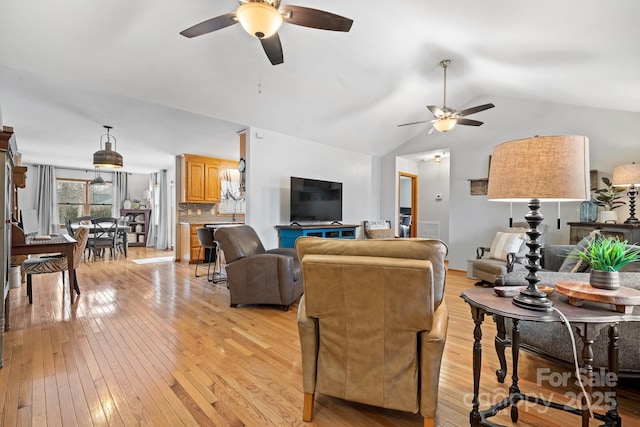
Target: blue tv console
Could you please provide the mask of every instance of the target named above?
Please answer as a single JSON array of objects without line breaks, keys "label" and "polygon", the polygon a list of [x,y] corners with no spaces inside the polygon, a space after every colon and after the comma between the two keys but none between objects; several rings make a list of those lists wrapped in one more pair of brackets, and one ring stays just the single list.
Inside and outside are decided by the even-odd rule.
[{"label": "blue tv console", "polygon": [[284,248],[294,248],[296,239],[301,236],[313,236],[327,238],[333,238],[356,239],[356,229],[359,225],[348,224],[334,225],[327,225],[276,225],[278,232],[279,247]]}]

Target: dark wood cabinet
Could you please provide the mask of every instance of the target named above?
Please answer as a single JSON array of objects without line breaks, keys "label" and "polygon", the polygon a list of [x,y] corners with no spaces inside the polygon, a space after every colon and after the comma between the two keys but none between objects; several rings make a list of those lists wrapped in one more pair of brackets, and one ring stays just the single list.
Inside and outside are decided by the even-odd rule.
[{"label": "dark wood cabinet", "polygon": [[570,244],[575,244],[577,243],[591,232],[596,229],[600,230],[601,234],[606,235],[615,236],[622,240],[626,240],[631,244],[640,244],[640,224],[620,224],[598,223],[574,222],[569,222],[570,230]]},{"label": "dark wood cabinet", "polygon": [[0,303],[0,368],[2,366],[3,333],[9,326],[9,292],[8,273],[10,265],[11,247],[11,237],[13,206],[13,198],[15,191],[15,187],[13,182],[14,154],[17,153],[17,148],[13,128],[6,126],[0,128],[0,157],[2,160],[0,168],[0,198],[2,217],[2,224],[0,228],[0,267],[0,282],[2,282],[2,293],[3,297]]},{"label": "dark wood cabinet", "polygon": [[128,246],[146,246],[149,230],[151,209],[121,209],[121,216],[125,217],[126,221],[131,228],[131,230],[128,234]]}]

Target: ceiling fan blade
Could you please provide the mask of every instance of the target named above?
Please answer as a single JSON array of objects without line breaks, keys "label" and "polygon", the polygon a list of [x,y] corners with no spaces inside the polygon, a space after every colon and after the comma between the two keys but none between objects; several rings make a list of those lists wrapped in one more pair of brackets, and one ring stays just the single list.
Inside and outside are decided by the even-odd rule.
[{"label": "ceiling fan blade", "polygon": [[276,65],[280,64],[284,62],[283,57],[283,52],[281,42],[277,32],[272,35],[271,37],[259,39],[264,50],[272,65]]},{"label": "ceiling fan blade", "polygon": [[411,125],[423,123],[427,122],[425,121],[416,121],[418,122],[413,122],[396,125],[399,127]]},{"label": "ceiling fan blade", "polygon": [[469,108],[458,112],[456,116],[461,117],[476,113],[482,111],[495,107],[496,106],[492,103],[487,103],[489,104],[485,104],[474,107]]},{"label": "ceiling fan blade", "polygon": [[339,15],[316,9],[298,6],[288,5],[283,5],[280,9],[284,21],[293,24],[301,26],[325,30],[348,32],[352,26],[353,20]]},{"label": "ceiling fan blade", "polygon": [[222,29],[237,23],[236,14],[234,11],[202,22],[180,32],[181,35],[190,38],[202,35]]},{"label": "ceiling fan blade", "polygon": [[456,123],[460,125],[476,126],[480,126],[484,123],[483,122],[475,120],[463,118],[457,118],[456,121]]},{"label": "ceiling fan blade", "polygon": [[438,118],[443,116],[444,115],[444,111],[438,107],[436,106],[427,106],[427,107],[431,112],[434,116]]}]

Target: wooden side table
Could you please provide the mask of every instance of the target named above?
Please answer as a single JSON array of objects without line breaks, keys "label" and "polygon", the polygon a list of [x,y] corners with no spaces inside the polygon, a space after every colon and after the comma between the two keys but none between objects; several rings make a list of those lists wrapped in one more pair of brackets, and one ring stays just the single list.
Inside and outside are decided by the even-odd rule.
[{"label": "wooden side table", "polygon": [[593,287],[588,283],[572,281],[560,281],[556,283],[556,291],[568,297],[568,303],[574,306],[581,306],[585,300],[614,305],[617,312],[631,314],[636,306],[640,304],[640,290],[623,287],[613,290],[606,290]]},{"label": "wooden side table", "polygon": [[[523,320],[539,322],[562,322],[557,312],[543,312],[524,309],[513,304],[511,298],[498,297],[491,289],[476,288],[463,291],[461,297],[470,305],[474,322],[473,367],[474,396],[470,418],[470,426],[495,426],[488,419],[504,408],[511,407],[510,415],[513,422],[518,420],[518,402],[523,401],[540,404],[582,416],[582,426],[587,427],[589,423],[589,411],[583,398],[582,408],[574,408],[521,393],[518,384],[518,362],[520,341],[519,330],[519,322]],[[592,345],[602,329],[607,326],[609,339],[608,370],[617,377],[618,367],[618,323],[629,321],[640,321],[640,307],[635,307],[632,313],[619,313],[607,306],[586,301],[582,307],[576,307],[567,303],[567,298],[554,293],[550,298],[557,309],[561,311],[575,328],[583,343],[582,366],[586,380],[584,385],[587,394],[592,394],[593,372],[593,356]],[[498,316],[496,322],[504,324],[504,318],[512,318],[512,353],[513,363],[512,383],[509,389],[509,396],[487,409],[480,412],[479,397],[482,350],[481,342],[482,334],[481,326],[486,314]],[[606,414],[594,413],[594,418],[605,422],[604,426],[621,426],[621,421],[617,409],[616,380],[609,387],[610,403]],[[507,374],[503,353],[500,361],[502,374]]]}]

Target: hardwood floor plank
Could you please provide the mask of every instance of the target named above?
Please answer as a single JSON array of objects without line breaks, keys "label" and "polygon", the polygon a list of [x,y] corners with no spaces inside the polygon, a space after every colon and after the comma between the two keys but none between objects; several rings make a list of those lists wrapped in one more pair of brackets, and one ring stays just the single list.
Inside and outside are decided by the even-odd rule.
[{"label": "hardwood floor plank", "polygon": [[[0,369],[0,426],[138,426],[306,426],[418,427],[424,424],[421,415],[381,409],[316,394],[313,421],[302,423],[302,376],[296,316],[297,302],[285,313],[280,307],[256,306],[229,307],[229,292],[224,283],[212,284],[193,275],[193,266],[179,263],[135,264],[130,259],[167,255],[149,248],[130,248],[129,257],[81,263],[78,273],[82,294],[69,306],[68,288],[62,285],[60,275],[34,275],[34,303],[29,305],[23,287],[11,291],[11,330],[5,334],[4,368]],[[461,291],[474,285],[462,272],[448,272],[445,300],[451,315],[442,366],[436,427],[468,425],[471,406],[473,326],[470,309],[459,297]],[[494,372],[499,363],[494,350],[495,325],[489,317],[483,323],[483,367],[480,392],[485,406],[508,394],[509,378],[506,384],[497,383]],[[573,385],[555,388],[536,384],[537,367],[544,366],[563,373],[566,369],[524,352],[520,354],[520,389],[565,402],[578,389]],[[579,417],[522,403],[518,427],[578,425]],[[640,425],[640,392],[633,382],[619,387],[619,403],[624,425]],[[492,420],[508,426],[513,425],[506,410]],[[591,427],[601,424],[592,420]]]},{"label": "hardwood floor plank", "polygon": [[125,392],[118,381],[117,377],[113,370],[109,356],[104,352],[98,342],[101,340],[101,336],[95,336],[93,328],[87,322],[84,328],[85,332],[91,330],[91,334],[86,337],[91,352],[100,368],[100,373],[104,381],[104,388],[98,386],[101,398],[100,400],[108,420],[115,419],[115,422],[110,422],[109,425],[117,425],[120,418],[125,426],[129,425],[144,424],[145,418],[140,404],[136,396],[128,399]]}]

